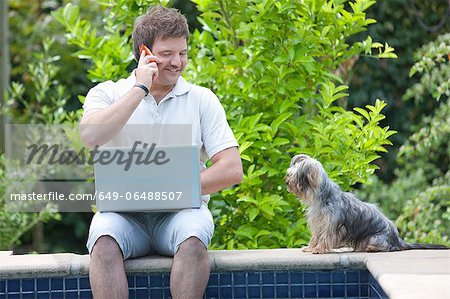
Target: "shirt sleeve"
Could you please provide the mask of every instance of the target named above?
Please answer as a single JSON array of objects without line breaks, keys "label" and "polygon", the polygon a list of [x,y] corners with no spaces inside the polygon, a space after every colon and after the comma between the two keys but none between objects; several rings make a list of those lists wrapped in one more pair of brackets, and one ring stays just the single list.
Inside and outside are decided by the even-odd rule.
[{"label": "shirt sleeve", "polygon": [[88,93],[85,98],[84,105],[83,103],[84,115],[90,112],[95,110],[104,109],[109,106],[113,103],[113,95],[109,93],[111,93],[111,87],[112,81],[108,81],[101,83],[90,89]]},{"label": "shirt sleeve", "polygon": [[212,91],[208,90],[206,94],[206,99],[204,102],[204,108],[201,114],[201,124],[202,138],[206,153],[209,159],[222,150],[232,147],[237,147],[238,144],[230,127],[227,121],[224,109],[216,95]]}]

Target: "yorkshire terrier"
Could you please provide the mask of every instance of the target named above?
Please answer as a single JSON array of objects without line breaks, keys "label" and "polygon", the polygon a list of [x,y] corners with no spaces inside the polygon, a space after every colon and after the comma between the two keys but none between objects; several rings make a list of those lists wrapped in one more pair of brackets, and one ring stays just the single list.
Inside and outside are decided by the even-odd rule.
[{"label": "yorkshire terrier", "polygon": [[450,249],[446,246],[429,244],[410,244],[401,239],[395,226],[376,206],[361,201],[354,194],[342,191],[339,186],[328,177],[320,162],[306,155],[302,154],[292,158],[286,177],[287,190],[301,199],[307,205],[307,220],[312,236],[309,244],[303,251],[315,253],[326,253],[342,247],[351,247],[354,251],[375,252],[384,252],[414,249]]}]

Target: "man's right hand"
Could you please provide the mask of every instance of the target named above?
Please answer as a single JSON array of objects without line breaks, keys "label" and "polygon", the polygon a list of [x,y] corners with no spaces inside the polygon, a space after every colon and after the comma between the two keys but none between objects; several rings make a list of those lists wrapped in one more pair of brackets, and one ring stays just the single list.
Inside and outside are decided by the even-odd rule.
[{"label": "man's right hand", "polygon": [[150,91],[152,84],[153,80],[157,78],[159,73],[158,72],[158,67],[157,63],[159,62],[159,58],[155,56],[150,55],[146,55],[145,51],[142,49],[140,58],[138,62],[138,66],[135,73],[136,75],[136,84],[142,84],[146,86]]}]

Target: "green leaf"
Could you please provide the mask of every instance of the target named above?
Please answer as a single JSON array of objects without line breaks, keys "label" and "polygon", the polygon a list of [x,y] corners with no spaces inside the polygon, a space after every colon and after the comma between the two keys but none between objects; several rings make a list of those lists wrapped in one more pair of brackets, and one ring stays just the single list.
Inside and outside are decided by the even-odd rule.
[{"label": "green leaf", "polygon": [[236,231],[236,235],[239,236],[247,238],[251,240],[254,240],[256,235],[259,231],[257,228],[249,224],[247,224],[239,227]]},{"label": "green leaf", "polygon": [[274,120],[272,122],[270,125],[274,133],[278,131],[278,128],[280,124],[284,122],[292,116],[292,113],[288,112],[284,113],[279,116]]},{"label": "green leaf", "polygon": [[239,153],[241,156],[243,152],[244,153],[246,149],[247,149],[253,145],[253,142],[246,141],[241,144],[240,144],[239,149]]},{"label": "green leaf", "polygon": [[248,209],[249,218],[250,222],[253,222],[255,218],[259,215],[259,210],[260,209],[256,208],[253,207]]},{"label": "green leaf", "polygon": [[370,117],[368,112],[362,108],[356,107],[353,109],[363,116],[369,121],[371,120],[371,117]]},{"label": "green leaf", "polygon": [[74,25],[79,13],[79,7],[70,3],[67,3],[63,10],[63,16],[68,26],[72,26]]},{"label": "green leaf", "polygon": [[[272,206],[267,204],[264,204],[260,206],[261,211],[262,211],[266,214],[272,216],[276,215],[275,214]],[[270,218],[271,220],[271,217]]]},{"label": "green leaf", "polygon": [[272,235],[272,232],[267,230],[261,230],[256,234],[255,239],[256,239],[262,236],[268,235]]},{"label": "green leaf", "polygon": [[291,142],[289,139],[285,138],[280,138],[278,137],[273,140],[272,145],[274,147],[280,146],[288,144],[292,143]]}]

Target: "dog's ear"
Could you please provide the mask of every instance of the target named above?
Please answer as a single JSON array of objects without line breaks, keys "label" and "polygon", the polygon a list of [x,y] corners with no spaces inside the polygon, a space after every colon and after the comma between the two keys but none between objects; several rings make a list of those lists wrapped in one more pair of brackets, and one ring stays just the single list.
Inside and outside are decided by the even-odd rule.
[{"label": "dog's ear", "polygon": [[301,173],[300,171],[298,176],[299,184],[302,186],[306,189],[306,188],[310,188],[311,184],[311,182],[313,179],[313,177],[310,172],[311,168],[310,165],[305,165],[302,169]]},{"label": "dog's ear", "polygon": [[317,192],[321,182],[321,166],[319,162],[315,161],[313,163],[309,163],[305,165],[303,170],[303,174],[300,179],[303,180],[299,183],[304,187],[304,192],[310,192],[315,193]]}]

